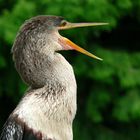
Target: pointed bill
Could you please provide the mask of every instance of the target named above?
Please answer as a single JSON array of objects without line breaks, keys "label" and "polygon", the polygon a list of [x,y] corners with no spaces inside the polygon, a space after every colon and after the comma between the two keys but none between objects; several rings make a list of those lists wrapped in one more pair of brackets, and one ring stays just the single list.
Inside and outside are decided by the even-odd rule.
[{"label": "pointed bill", "polygon": [[[82,48],[77,45],[68,39],[64,37],[60,36],[62,37],[59,39],[59,41],[62,46],[64,50],[69,50],[73,49],[78,51],[86,55],[99,60],[103,60],[102,59],[96,56]],[[70,29],[73,28],[82,27],[95,26],[108,25],[108,23],[72,23],[65,21],[63,21],[62,25],[61,25],[57,28],[60,30]]]},{"label": "pointed bill", "polygon": [[65,22],[65,25],[58,27],[59,30],[71,29],[72,28],[82,27],[95,26],[108,25],[108,23],[75,23]]},{"label": "pointed bill", "polygon": [[75,50],[84,54],[95,59],[102,60],[104,60],[96,56],[82,48],[77,45],[68,39],[64,37],[61,37],[60,41],[59,39],[61,46],[62,44],[63,49],[66,50]]}]

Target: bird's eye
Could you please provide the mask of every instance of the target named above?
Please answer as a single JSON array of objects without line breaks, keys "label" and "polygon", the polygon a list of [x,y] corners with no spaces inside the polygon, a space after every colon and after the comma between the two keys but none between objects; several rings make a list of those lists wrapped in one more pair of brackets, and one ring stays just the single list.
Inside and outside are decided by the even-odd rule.
[{"label": "bird's eye", "polygon": [[60,24],[61,27],[64,27],[67,23],[67,21],[66,20],[62,20]]}]

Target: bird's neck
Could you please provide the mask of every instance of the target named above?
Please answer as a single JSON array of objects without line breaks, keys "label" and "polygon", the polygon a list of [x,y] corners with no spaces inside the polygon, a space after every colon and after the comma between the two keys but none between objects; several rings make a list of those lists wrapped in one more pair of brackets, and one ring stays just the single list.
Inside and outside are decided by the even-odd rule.
[{"label": "bird's neck", "polygon": [[[42,57],[44,58],[41,63],[40,61],[39,64],[41,66],[37,67],[39,62],[36,59],[34,63],[38,63],[36,65],[36,70],[35,68],[32,74],[28,77],[30,81],[29,82],[33,81],[33,84],[35,84],[35,86],[33,85],[29,91],[22,100],[17,110],[20,115],[20,110],[22,109],[26,109],[21,113],[21,117],[24,114],[26,119],[27,114],[25,115],[25,112],[30,113],[30,110],[32,113],[32,109],[37,111],[40,110],[43,115],[46,111],[46,117],[50,116],[51,113],[52,115],[54,111],[57,107],[57,113],[51,116],[58,120],[62,119],[62,120],[66,119],[70,117],[68,120],[72,122],[73,119],[76,111],[76,93],[77,87],[75,78],[73,70],[71,66],[65,59],[61,54],[57,53],[54,56],[47,58],[46,54]],[[64,113],[65,108],[68,114]],[[46,63],[45,65],[45,59],[48,59]],[[41,57],[40,53],[38,57]],[[32,116],[31,113],[29,116]],[[62,114],[62,115],[59,114],[63,113]],[[68,113],[71,112],[70,114]]]},{"label": "bird's neck", "polygon": [[55,35],[46,35],[39,33],[41,34],[39,34],[35,36],[29,36],[23,40],[20,40],[21,44],[17,46],[17,41],[16,41],[14,46],[12,50],[13,50],[13,55],[17,71],[18,71],[21,77],[28,85],[33,87],[34,88],[40,88],[46,85],[47,82],[56,82],[56,81],[62,84],[68,84],[72,80],[74,85],[75,83],[75,79],[72,67],[71,66],[62,55],[56,52],[56,50],[61,50],[61,46],[59,45],[57,41],[58,37],[57,38],[58,34],[57,32]]},{"label": "bird's neck", "polygon": [[[51,38],[46,44],[46,40],[42,39],[42,37],[39,37],[36,43],[36,39],[31,38],[30,43],[25,44],[13,49],[14,58],[16,65],[17,70],[22,78],[27,84],[31,86],[31,88],[25,95],[13,113],[13,115],[17,115],[21,120],[25,122],[28,127],[35,130],[35,131],[39,131],[43,132],[44,136],[48,136],[53,139],[55,135],[57,140],[72,140],[72,122],[74,118],[76,111],[76,83],[74,74],[73,70],[71,66],[62,55],[52,50],[52,48],[56,48],[57,42],[52,42]],[[60,130],[65,130],[65,132],[63,131]]]}]

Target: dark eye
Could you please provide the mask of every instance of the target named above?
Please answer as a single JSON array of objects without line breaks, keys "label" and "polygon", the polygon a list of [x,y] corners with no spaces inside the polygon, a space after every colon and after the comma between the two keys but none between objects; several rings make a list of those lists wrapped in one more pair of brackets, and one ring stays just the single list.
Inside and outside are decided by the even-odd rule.
[{"label": "dark eye", "polygon": [[60,24],[61,27],[65,26],[67,23],[67,21],[66,20],[62,20]]}]

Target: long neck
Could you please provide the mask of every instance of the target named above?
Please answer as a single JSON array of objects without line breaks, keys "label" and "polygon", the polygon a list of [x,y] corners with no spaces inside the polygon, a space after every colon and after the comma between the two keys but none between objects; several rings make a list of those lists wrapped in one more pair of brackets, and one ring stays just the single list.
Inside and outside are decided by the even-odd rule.
[{"label": "long neck", "polygon": [[57,140],[71,140],[73,139],[72,128],[72,123],[76,113],[76,84],[74,76],[70,74],[66,79],[66,80],[68,80],[63,83],[64,79],[62,77],[62,81],[57,82],[57,80],[51,81],[55,78],[49,79],[45,86],[41,88],[33,89],[32,88],[27,92],[25,96],[14,111],[13,115],[18,115],[18,118],[25,122],[25,125],[32,129],[36,132],[41,132],[43,136],[44,140],[47,137],[51,139],[55,138]]},{"label": "long neck", "polygon": [[45,86],[47,82],[51,81],[52,82],[56,81],[65,84],[74,78],[73,70],[69,63],[67,62],[63,56],[56,52],[55,51],[56,49],[60,49],[61,47],[57,42],[58,37],[58,33],[52,34],[43,34],[41,33],[36,35],[32,35],[28,34],[28,37],[19,35],[17,38],[18,38],[15,42],[13,49],[13,54],[16,67],[16,68],[19,73],[21,77],[28,85],[33,87],[35,88],[39,88]]},{"label": "long neck", "polygon": [[32,87],[26,94],[13,113],[13,115],[18,115],[18,117],[24,121],[29,128],[33,128],[36,131],[42,131],[45,136],[49,135],[52,139],[55,135],[57,140],[72,140],[72,122],[74,118],[76,111],[76,83],[72,67],[61,54],[54,52],[48,52],[49,44],[51,44],[54,42],[49,42],[45,45],[33,46],[31,45],[43,44],[42,39],[43,38],[39,38],[36,43],[30,42],[30,44],[25,44],[25,46],[21,46],[15,50],[14,55],[16,66],[19,73],[24,81]]}]

